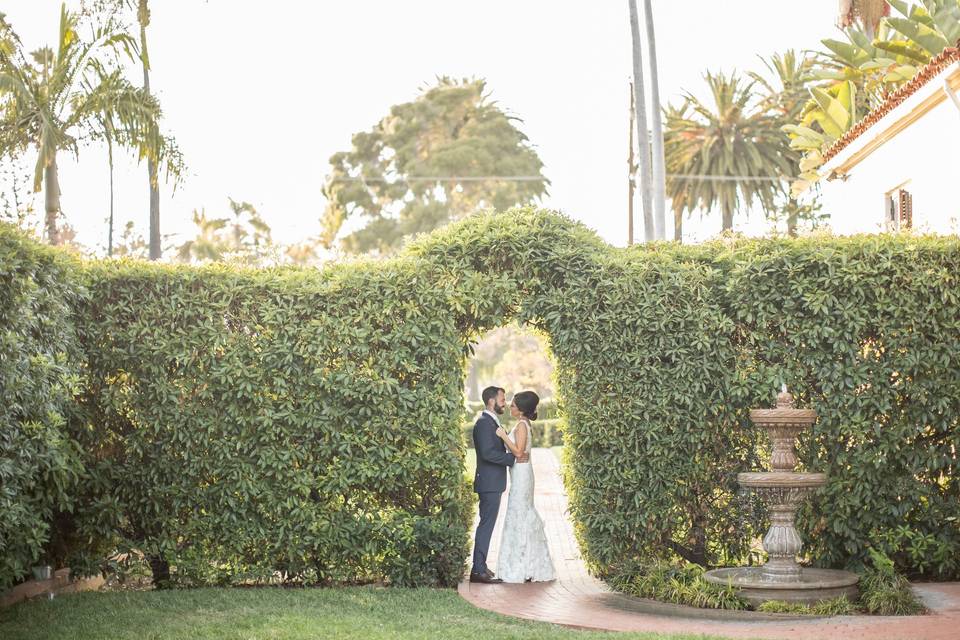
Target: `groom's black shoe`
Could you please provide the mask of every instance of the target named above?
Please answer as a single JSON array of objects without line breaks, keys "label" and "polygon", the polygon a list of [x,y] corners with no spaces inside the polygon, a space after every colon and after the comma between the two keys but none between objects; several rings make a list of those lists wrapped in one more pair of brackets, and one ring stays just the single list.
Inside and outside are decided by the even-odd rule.
[{"label": "groom's black shoe", "polygon": [[492,573],[487,572],[483,573],[471,573],[469,579],[471,583],[475,583],[498,584],[503,582],[501,579],[493,577]]}]

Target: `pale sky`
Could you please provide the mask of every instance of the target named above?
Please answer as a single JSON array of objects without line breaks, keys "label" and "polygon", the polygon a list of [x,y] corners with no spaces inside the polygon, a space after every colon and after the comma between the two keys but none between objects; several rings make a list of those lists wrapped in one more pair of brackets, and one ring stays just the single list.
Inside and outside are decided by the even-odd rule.
[{"label": "pale sky", "polygon": [[[324,201],[320,191],[333,153],[349,149],[352,133],[371,128],[394,104],[411,100],[438,75],[485,77],[494,100],[524,121],[520,126],[538,151],[552,185],[543,205],[560,210],[590,226],[612,245],[626,244],[628,83],[632,71],[627,0],[486,0],[479,2],[439,0],[307,2],[291,0],[151,0],[152,20],[148,34],[152,66],[151,84],[165,111],[164,128],[176,136],[190,171],[174,195],[168,185],[161,189],[162,232],[192,235],[191,211],[205,207],[209,217],[228,214],[227,196],[253,203],[273,229],[275,240],[289,244],[317,234]],[[825,37],[836,37],[836,0],[809,0],[801,4],[767,0],[689,0],[685,2],[653,0],[662,101],[679,103],[683,88],[702,95],[704,70],[759,69],[758,56],[789,48],[812,49]],[[59,160],[63,210],[85,245],[105,247],[109,196],[106,150],[83,147],[79,163],[65,154]],[[60,0],[4,0],[2,8],[29,50],[55,42]],[[146,169],[124,158],[116,171],[117,229],[130,219],[145,236],[148,216]],[[705,238],[720,230],[720,213],[684,222],[689,239]],[[748,232],[763,232],[763,219],[758,212],[736,226]]]}]

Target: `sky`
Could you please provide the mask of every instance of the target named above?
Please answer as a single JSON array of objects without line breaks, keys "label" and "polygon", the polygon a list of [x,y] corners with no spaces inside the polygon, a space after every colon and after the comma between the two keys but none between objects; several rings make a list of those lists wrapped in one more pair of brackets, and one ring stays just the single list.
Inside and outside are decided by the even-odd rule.
[{"label": "sky", "polygon": [[[332,153],[350,148],[351,134],[371,128],[394,104],[409,101],[441,75],[485,78],[494,100],[524,122],[519,125],[539,153],[552,186],[542,204],[582,221],[613,245],[624,246],[627,239],[627,148],[631,44],[627,0],[440,0],[305,2],[298,0],[151,0],[152,20],[148,33],[151,62],[151,84],[164,109],[164,129],[176,137],[189,170],[175,194],[167,184],[161,190],[161,231],[181,241],[193,235],[192,211],[202,209],[215,218],[229,213],[228,197],[253,203],[281,243],[295,243],[317,234],[325,203],[321,191]],[[680,103],[684,89],[702,97],[704,70],[759,70],[758,56],[788,49],[815,49],[823,38],[836,37],[836,0],[810,0],[800,4],[766,0],[689,0],[685,2],[653,0],[662,103]],[[109,195],[106,150],[82,147],[79,160],[64,155],[59,161],[63,211],[85,245],[103,248],[106,244]],[[4,0],[2,9],[29,51],[56,40],[60,0]],[[118,229],[129,219],[146,236],[148,215],[146,170],[130,158],[119,159],[115,176]],[[720,212],[685,221],[685,238],[696,241],[720,231]],[[767,225],[758,211],[737,220],[736,229],[761,234]]]}]

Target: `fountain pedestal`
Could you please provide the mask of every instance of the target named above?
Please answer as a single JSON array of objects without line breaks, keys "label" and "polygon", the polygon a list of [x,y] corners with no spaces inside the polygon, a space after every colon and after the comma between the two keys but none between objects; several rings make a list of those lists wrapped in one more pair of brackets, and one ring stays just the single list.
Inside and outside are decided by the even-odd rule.
[{"label": "fountain pedestal", "polygon": [[794,449],[796,436],[816,421],[816,411],[794,408],[792,398],[785,386],[778,396],[776,409],[755,409],[750,412],[751,421],[767,431],[772,442],[771,472],[740,473],[737,477],[739,486],[755,493],[769,506],[771,525],[763,540],[763,547],[769,557],[767,563],[760,567],[722,568],[708,571],[704,577],[712,583],[733,585],[753,606],[771,600],[808,604],[845,595],[852,600],[857,597],[857,575],[846,571],[801,567],[795,559],[802,549],[802,541],[794,526],[796,510],[809,493],[826,482],[826,475],[821,473],[801,473],[793,471],[797,461]]}]

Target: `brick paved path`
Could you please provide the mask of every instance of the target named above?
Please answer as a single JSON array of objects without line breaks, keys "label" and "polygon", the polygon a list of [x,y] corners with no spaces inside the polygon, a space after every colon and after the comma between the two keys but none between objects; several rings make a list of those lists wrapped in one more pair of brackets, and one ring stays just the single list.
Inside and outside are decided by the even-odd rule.
[{"label": "brick paved path", "polygon": [[[933,613],[929,615],[900,617],[850,616],[819,618],[696,609],[658,603],[611,592],[604,584],[589,575],[580,556],[566,509],[567,501],[559,471],[559,464],[551,449],[534,449],[532,455],[536,480],[535,504],[544,521],[552,557],[559,577],[552,583],[486,585],[461,582],[458,592],[468,601],[481,608],[512,616],[582,628],[669,633],[699,633],[732,638],[762,638],[792,640],[819,640],[827,638],[886,640],[960,640],[960,583],[923,584],[914,586]],[[498,546],[507,496],[505,492],[491,545],[489,565],[496,572]]]}]

